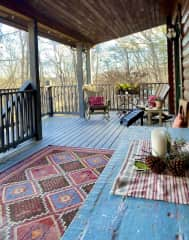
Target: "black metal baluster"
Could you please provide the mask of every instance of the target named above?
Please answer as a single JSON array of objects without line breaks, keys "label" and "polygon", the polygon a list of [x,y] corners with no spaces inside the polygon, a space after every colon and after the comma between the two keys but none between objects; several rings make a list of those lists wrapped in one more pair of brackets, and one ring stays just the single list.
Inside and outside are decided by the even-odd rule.
[{"label": "black metal baluster", "polygon": [[13,147],[15,144],[14,145],[15,139],[15,131],[14,116],[14,104],[15,106],[14,101],[15,95],[13,94],[11,94],[11,107],[10,111],[11,117],[11,125],[10,123],[11,127],[11,137]]},{"label": "black metal baluster", "polygon": [[19,93],[16,93],[15,96],[16,96],[15,103],[15,123],[16,135],[15,133],[16,137],[15,141],[18,142],[19,140],[19,103],[18,103],[20,98]]},{"label": "black metal baluster", "polygon": [[4,145],[4,129],[3,114],[3,109],[2,102],[3,94],[0,94],[0,115],[1,113],[0,120],[0,137],[1,135],[0,144],[0,149],[2,149],[3,151]]},{"label": "black metal baluster", "polygon": [[24,125],[23,118],[23,92],[21,92],[20,97],[21,97],[20,102],[20,111],[19,116],[20,114],[19,119],[20,127],[19,125],[20,128],[20,138],[23,139],[24,135],[24,128],[23,123]]},{"label": "black metal baluster", "polygon": [[9,106],[10,102],[9,101],[9,97],[8,93],[6,93],[6,97],[5,100],[6,98],[5,106],[6,104],[5,109],[5,116],[6,120],[4,121],[6,121],[5,125],[6,133],[6,138],[5,143],[6,141],[6,146],[8,146],[10,141],[9,130],[10,123],[9,120],[9,116],[10,118],[9,113]]}]

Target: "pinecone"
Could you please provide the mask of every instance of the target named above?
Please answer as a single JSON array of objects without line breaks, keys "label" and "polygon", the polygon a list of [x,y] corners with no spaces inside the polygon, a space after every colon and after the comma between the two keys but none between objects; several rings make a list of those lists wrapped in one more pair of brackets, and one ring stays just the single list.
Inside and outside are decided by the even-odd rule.
[{"label": "pinecone", "polygon": [[170,160],[168,163],[168,168],[173,175],[176,176],[184,176],[185,174],[185,162],[184,160],[176,159],[172,159],[174,160]]},{"label": "pinecone", "polygon": [[155,157],[151,155],[145,157],[145,162],[148,167],[151,168],[153,167],[154,163],[155,162],[157,158],[160,159],[157,157]]},{"label": "pinecone", "polygon": [[152,172],[157,173],[161,173],[165,170],[166,166],[165,162],[161,159],[161,158],[150,155],[151,156],[147,156],[145,159],[145,162],[147,166],[151,169]]},{"label": "pinecone", "polygon": [[186,142],[182,139],[178,139],[174,141],[172,145],[172,150],[171,148],[172,155],[176,155],[182,151],[182,149],[186,144]]}]

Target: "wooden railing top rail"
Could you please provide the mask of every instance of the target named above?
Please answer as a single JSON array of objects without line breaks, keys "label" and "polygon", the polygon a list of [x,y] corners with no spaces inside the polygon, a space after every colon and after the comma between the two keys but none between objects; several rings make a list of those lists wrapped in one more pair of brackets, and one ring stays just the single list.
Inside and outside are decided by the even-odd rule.
[{"label": "wooden railing top rail", "polygon": [[[55,85],[41,86],[40,88],[56,87],[77,87],[77,84],[66,84],[64,85]],[[146,85],[155,85],[164,84],[168,84],[165,82],[151,82],[147,83],[140,83],[139,86]],[[10,92],[15,91],[16,91],[20,88],[9,88],[11,89],[0,88],[0,93],[4,91],[5,92],[12,91]],[[95,84],[93,85],[104,86],[116,86],[116,84],[106,83],[97,83],[99,84]]]},{"label": "wooden railing top rail", "polygon": [[31,90],[19,91],[13,90],[15,91],[7,92],[0,92],[0,95],[8,95],[15,94],[24,93],[35,92],[35,90]]},{"label": "wooden railing top rail", "polygon": [[[55,113],[70,113],[74,114],[79,112],[79,104],[78,106],[79,101],[78,97],[77,84],[73,84],[57,85],[41,86],[41,111],[43,116],[49,114],[51,117]],[[131,110],[134,106],[134,102],[136,102],[136,98],[145,101],[147,100],[149,95],[153,95],[160,84],[162,85],[167,83],[158,82],[154,83],[141,83],[138,93],[134,95],[130,94],[127,101],[127,108]],[[106,100],[110,100],[111,103],[110,110],[118,110],[120,105],[120,101],[118,97],[116,88],[116,84],[106,83],[101,83],[97,84],[93,84],[99,87],[104,87],[103,95]],[[13,88],[15,89],[0,89],[0,95],[2,94],[19,93],[23,93],[19,89]],[[166,98],[166,107],[167,109],[168,103]]]}]

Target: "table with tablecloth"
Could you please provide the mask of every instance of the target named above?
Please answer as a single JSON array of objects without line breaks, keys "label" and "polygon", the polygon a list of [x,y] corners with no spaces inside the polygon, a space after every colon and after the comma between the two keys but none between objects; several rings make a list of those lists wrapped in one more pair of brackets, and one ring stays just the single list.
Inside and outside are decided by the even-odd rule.
[{"label": "table with tablecloth", "polygon": [[[189,239],[189,206],[187,202],[184,204],[179,204],[178,198],[173,194],[173,200],[175,196],[176,201],[158,200],[147,199],[143,197],[132,196],[123,196],[112,194],[112,188],[117,177],[123,165],[124,160],[126,159],[133,143],[137,146],[137,141],[143,141],[148,144],[152,128],[146,127],[131,127],[123,134],[119,145],[106,168],[102,173],[90,194],[62,238],[62,240],[78,239],[87,240],[110,240],[114,239],[125,240],[136,240],[140,239],[145,240],[170,240],[175,239],[184,240]],[[183,138],[189,141],[189,129],[170,129],[168,130],[173,138]]]}]

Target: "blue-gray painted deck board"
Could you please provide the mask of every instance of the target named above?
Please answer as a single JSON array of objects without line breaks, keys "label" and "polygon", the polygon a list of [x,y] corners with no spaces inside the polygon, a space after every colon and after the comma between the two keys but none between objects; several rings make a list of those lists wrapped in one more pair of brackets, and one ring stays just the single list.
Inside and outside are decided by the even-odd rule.
[{"label": "blue-gray painted deck board", "polygon": [[[132,128],[123,133],[121,141],[112,158],[103,172],[83,205],[63,236],[61,240],[139,240],[189,240],[189,205],[181,205],[160,201],[155,201],[136,198],[115,196],[110,194],[111,187],[126,155],[131,140],[136,139],[144,139],[150,137],[150,128],[143,127]],[[189,129],[169,129],[175,137],[183,137],[189,141]]]},{"label": "blue-gray painted deck board", "polygon": [[100,148],[111,149],[115,149],[118,144],[121,135],[125,131],[127,131],[127,128],[119,124],[119,118],[112,112],[110,121],[104,120],[101,115],[95,115],[90,118],[92,119],[88,121],[75,116],[56,116],[51,118],[47,118],[43,119],[43,139],[37,142],[35,141],[29,141],[23,144],[19,147],[14,150],[10,151],[5,154],[0,154],[0,162],[6,160],[6,164],[0,163],[0,172],[1,172],[22,160],[41,149],[49,145],[73,146],[78,147]]}]

